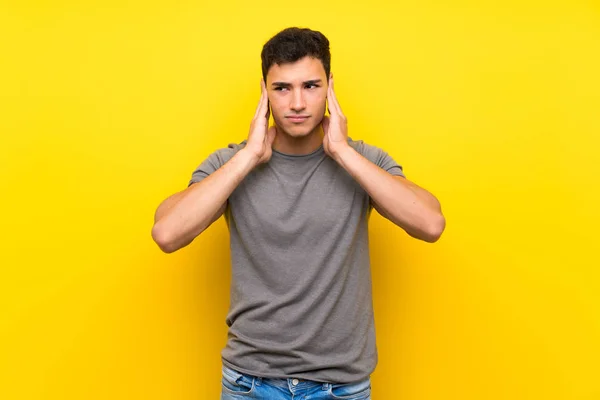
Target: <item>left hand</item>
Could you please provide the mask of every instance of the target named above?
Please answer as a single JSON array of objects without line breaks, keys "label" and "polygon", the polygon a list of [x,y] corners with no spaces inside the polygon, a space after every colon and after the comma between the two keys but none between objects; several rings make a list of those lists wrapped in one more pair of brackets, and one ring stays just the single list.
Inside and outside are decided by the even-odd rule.
[{"label": "left hand", "polygon": [[327,100],[330,117],[323,116],[322,124],[324,133],[323,146],[326,153],[331,157],[335,159],[341,152],[350,147],[348,143],[348,139],[347,120],[340,107],[335,95],[333,84],[333,77],[331,74],[327,94]]}]

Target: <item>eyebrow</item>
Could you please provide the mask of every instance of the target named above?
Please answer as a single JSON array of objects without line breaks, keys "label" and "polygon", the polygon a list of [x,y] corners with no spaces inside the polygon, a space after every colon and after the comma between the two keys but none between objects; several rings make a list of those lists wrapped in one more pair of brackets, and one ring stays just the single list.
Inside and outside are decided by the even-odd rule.
[{"label": "eyebrow", "polygon": [[[274,82],[273,81],[272,86],[281,87],[289,87],[293,86],[289,83],[287,82]],[[303,85],[312,84],[318,84],[322,83],[322,80],[320,79],[314,79],[312,80],[305,81],[304,80]]]}]

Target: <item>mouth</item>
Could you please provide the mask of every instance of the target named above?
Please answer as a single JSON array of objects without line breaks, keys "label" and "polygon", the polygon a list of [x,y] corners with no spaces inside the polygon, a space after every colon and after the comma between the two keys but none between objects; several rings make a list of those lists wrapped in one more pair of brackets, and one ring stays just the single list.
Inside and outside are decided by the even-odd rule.
[{"label": "mouth", "polygon": [[287,119],[294,123],[301,123],[307,120],[308,120],[309,116],[303,115],[294,115],[290,116],[287,116],[286,119]]}]

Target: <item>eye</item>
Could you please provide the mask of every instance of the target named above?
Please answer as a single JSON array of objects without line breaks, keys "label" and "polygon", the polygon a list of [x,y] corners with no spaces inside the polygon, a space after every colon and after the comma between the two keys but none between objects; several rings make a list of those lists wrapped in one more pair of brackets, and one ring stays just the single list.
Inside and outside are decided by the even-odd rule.
[{"label": "eye", "polygon": [[309,89],[316,88],[317,88],[320,86],[316,84],[307,84],[305,87]]},{"label": "eye", "polygon": [[275,87],[274,90],[279,91],[283,91],[287,89],[284,87],[278,86],[280,87]]}]

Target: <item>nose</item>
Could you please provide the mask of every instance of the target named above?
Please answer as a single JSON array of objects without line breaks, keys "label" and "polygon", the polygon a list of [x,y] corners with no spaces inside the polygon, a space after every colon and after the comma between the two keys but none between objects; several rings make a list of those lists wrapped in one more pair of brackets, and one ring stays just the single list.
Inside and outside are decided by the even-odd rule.
[{"label": "nose", "polygon": [[303,95],[302,90],[297,90],[293,92],[293,94],[291,100],[290,108],[296,112],[304,110],[306,107],[306,103],[305,103]]}]

